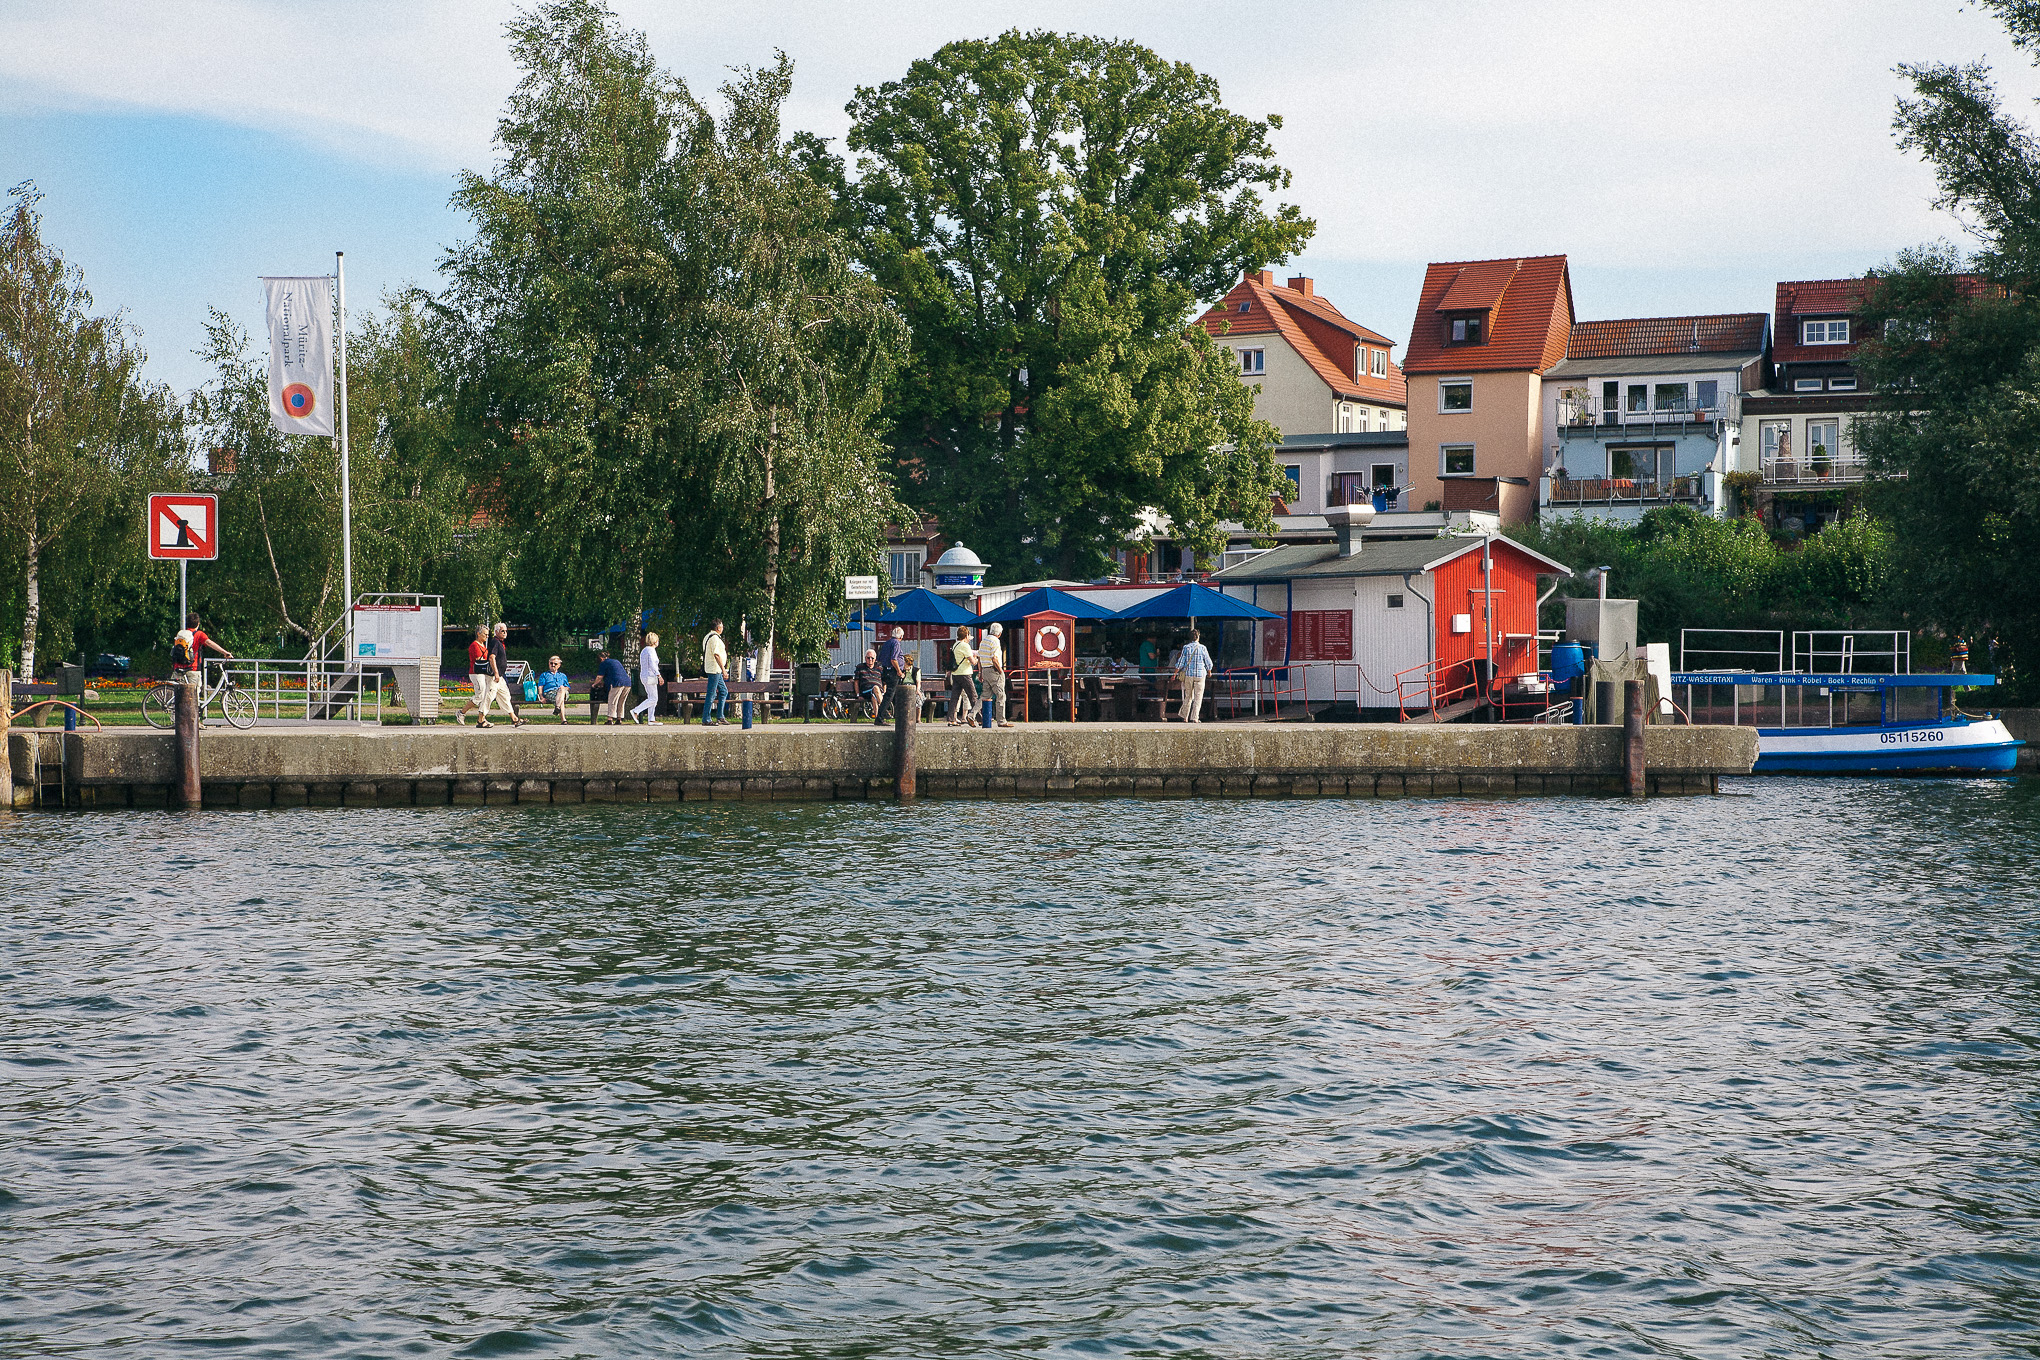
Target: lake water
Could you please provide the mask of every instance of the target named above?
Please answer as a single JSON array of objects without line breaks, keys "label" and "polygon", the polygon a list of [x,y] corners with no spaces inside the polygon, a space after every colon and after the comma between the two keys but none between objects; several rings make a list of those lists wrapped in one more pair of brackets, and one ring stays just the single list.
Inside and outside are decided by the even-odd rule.
[{"label": "lake water", "polygon": [[81,814],[0,817],[0,1355],[921,1357],[940,1356],[1806,1357],[2031,1356],[2040,1348],[2040,783],[1740,780],[1720,799],[1347,802],[954,803]]}]

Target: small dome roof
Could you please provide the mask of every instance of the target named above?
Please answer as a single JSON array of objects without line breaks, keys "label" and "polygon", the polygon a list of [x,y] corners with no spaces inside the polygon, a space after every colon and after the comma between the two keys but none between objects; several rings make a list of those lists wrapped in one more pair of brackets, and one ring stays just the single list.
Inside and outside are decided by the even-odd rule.
[{"label": "small dome roof", "polygon": [[936,568],[948,567],[957,568],[980,567],[985,566],[980,558],[959,541],[933,563]]}]

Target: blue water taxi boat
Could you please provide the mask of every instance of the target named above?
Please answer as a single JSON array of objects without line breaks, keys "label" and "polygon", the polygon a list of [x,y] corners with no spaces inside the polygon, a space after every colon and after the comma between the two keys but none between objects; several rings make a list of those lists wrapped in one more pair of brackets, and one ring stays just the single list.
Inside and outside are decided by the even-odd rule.
[{"label": "blue water taxi boat", "polygon": [[1674,672],[1673,697],[1695,723],[1729,723],[1756,728],[1760,742],[1755,772],[1944,775],[2010,774],[2022,745],[1998,718],[1962,713],[1954,702],[1954,690],[1995,685],[1995,676],[1954,673],[1878,674],[1724,670]]}]

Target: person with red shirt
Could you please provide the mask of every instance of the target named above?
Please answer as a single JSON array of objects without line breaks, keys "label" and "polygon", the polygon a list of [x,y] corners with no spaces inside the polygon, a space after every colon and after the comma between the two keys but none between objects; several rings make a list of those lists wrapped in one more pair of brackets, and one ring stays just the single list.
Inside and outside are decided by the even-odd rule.
[{"label": "person with red shirt", "polygon": [[479,728],[488,728],[492,726],[487,717],[487,707],[492,679],[488,628],[484,625],[477,627],[468,649],[471,697],[456,716],[457,723],[464,726],[469,711],[480,711]]},{"label": "person with red shirt", "polygon": [[209,648],[224,658],[232,659],[233,654],[209,638],[200,627],[199,617],[195,612],[187,615],[186,624],[190,637],[187,657],[180,659],[178,651],[173,649],[172,665],[173,679],[186,683],[201,683],[205,650]]}]

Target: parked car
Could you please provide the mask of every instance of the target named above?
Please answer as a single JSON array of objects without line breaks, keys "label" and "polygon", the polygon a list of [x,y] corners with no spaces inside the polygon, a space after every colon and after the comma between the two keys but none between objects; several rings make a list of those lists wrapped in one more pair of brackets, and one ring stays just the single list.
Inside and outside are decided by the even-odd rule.
[{"label": "parked car", "polygon": [[102,652],[90,666],[86,668],[85,674],[90,677],[126,678],[131,664],[131,657]]}]

